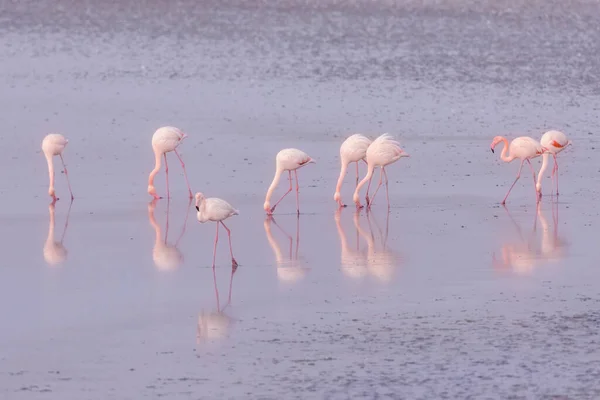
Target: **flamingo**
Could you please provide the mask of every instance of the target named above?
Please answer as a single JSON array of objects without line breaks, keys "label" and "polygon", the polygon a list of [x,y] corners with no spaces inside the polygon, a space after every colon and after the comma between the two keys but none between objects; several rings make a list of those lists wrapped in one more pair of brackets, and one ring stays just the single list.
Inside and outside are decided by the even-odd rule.
[{"label": "flamingo", "polygon": [[556,174],[556,194],[558,197],[558,172],[557,155],[567,147],[571,142],[564,133],[556,130],[550,130],[543,134],[541,138],[540,143],[546,150],[542,156],[543,159],[541,168],[538,175],[536,187],[538,194],[541,198],[541,181],[543,177],[543,174],[547,166],[547,159],[551,153],[554,159],[554,164],[551,175],[553,183],[554,185],[555,176]]},{"label": "flamingo", "polygon": [[60,157],[71,196],[72,201],[74,198],[70,183],[66,166],[62,154],[69,141],[64,136],[60,134],[53,133],[46,135],[42,142],[42,150],[47,160],[49,175],[49,187],[48,194],[53,198],[52,204],[55,204],[58,199],[55,194],[54,181],[54,170],[53,157],[57,155]]},{"label": "flamingo", "polygon": [[[398,141],[394,140],[392,136],[387,133],[384,133],[373,141],[369,146],[366,153],[366,160],[368,167],[367,175],[363,179],[357,186],[353,196],[353,200],[358,208],[362,208],[359,198],[359,193],[362,186],[369,180],[369,185],[367,189],[366,197],[367,205],[370,208],[379,188],[382,184],[384,175],[385,177],[386,194],[388,202],[388,209],[390,208],[387,172],[386,174],[385,167],[397,161],[403,157],[411,157],[400,146]],[[371,180],[376,167],[381,167],[380,181],[374,194],[370,202],[368,195]]]},{"label": "flamingo", "polygon": [[344,178],[346,174],[348,166],[351,162],[356,162],[356,185],[358,185],[359,179],[359,161],[365,161],[367,149],[371,143],[371,140],[362,134],[354,134],[347,138],[341,145],[340,150],[341,169],[336,188],[334,199],[339,205],[339,207],[346,207],[342,201],[340,192]]},{"label": "flamingo", "polygon": [[[530,160],[539,156],[544,153],[545,150],[539,142],[532,138],[524,136],[515,138],[510,144],[506,138],[501,136],[495,136],[491,144],[491,150],[494,154],[494,149],[498,143],[502,142],[505,144],[501,154],[501,160],[508,163],[517,158],[521,160],[521,163],[515,180],[509,189],[501,204],[505,204],[508,197],[512,189],[520,177],[521,171],[526,160],[532,172],[534,184],[534,189],[536,185],[536,174]],[[538,193],[536,188],[536,199],[539,201]],[[510,155],[506,154],[510,151]]]},{"label": "flamingo", "polygon": [[231,241],[230,229],[223,223],[224,220],[235,215],[239,215],[239,210],[235,209],[228,203],[224,200],[217,198],[206,198],[202,193],[198,192],[195,196],[197,215],[198,221],[202,223],[209,221],[217,222],[216,227],[217,227],[213,254],[213,268],[215,267],[216,251],[219,229],[219,224],[223,225],[227,232],[229,240],[230,251],[232,260],[232,267],[237,268],[238,264],[233,255]]},{"label": "flamingo", "polygon": [[167,187],[167,197],[170,197],[168,174],[168,167],[166,153],[174,151],[181,163],[188,188],[190,200],[193,197],[186,170],[184,163],[176,148],[181,144],[182,140],[188,136],[176,127],[166,126],[156,130],[152,138],[152,147],[155,154],[155,166],[149,175],[148,186],[148,193],[156,199],[162,198],[156,194],[156,190],[154,186],[154,178],[160,169],[161,165],[161,157],[164,156]]},{"label": "flamingo", "polygon": [[[297,169],[310,163],[316,163],[315,160],[302,151],[294,148],[280,150],[276,157],[276,170],[274,178],[267,192],[264,204],[264,209],[268,215],[272,215],[277,205],[282,201],[284,197],[292,191],[292,171],[294,171],[296,183],[296,189],[297,211],[298,215],[300,214],[299,207],[299,186],[298,182]],[[290,184],[289,190],[271,207],[270,204],[270,199],[284,171],[288,171]]]}]

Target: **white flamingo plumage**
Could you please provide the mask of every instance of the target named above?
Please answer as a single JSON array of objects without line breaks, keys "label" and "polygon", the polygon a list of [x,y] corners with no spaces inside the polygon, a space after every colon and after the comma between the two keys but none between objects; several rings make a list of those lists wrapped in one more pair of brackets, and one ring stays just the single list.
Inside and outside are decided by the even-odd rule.
[{"label": "white flamingo plumage", "polygon": [[340,150],[341,171],[338,179],[334,195],[334,199],[340,207],[345,207],[342,201],[340,192],[349,163],[356,162],[356,185],[358,185],[359,179],[359,163],[361,160],[366,163],[365,159],[367,150],[372,141],[362,134],[354,134],[347,138],[341,145]]},{"label": "white flamingo plumage", "polygon": [[154,186],[154,177],[159,172],[161,165],[161,158],[164,156],[167,188],[167,197],[170,198],[168,171],[168,166],[166,153],[174,151],[181,163],[188,188],[190,200],[193,197],[186,170],[185,165],[181,157],[177,151],[177,148],[188,135],[184,133],[179,129],[171,126],[166,126],[156,130],[152,138],[152,147],[155,154],[155,166],[149,175],[148,186],[148,193],[156,199],[162,198],[156,194],[156,190]]},{"label": "white flamingo plumage", "polygon": [[62,135],[55,133],[46,135],[42,142],[42,150],[46,158],[48,164],[49,178],[49,187],[48,194],[53,198],[52,205],[59,199],[56,197],[54,185],[55,181],[53,159],[54,156],[58,155],[61,160],[71,196],[72,201],[74,198],[70,183],[66,166],[62,154],[69,141]]},{"label": "white flamingo plumage", "polygon": [[223,223],[224,220],[235,215],[239,215],[239,210],[235,209],[227,201],[217,198],[207,198],[201,193],[196,193],[195,198],[196,202],[197,218],[199,222],[204,223],[208,221],[216,222],[216,234],[213,255],[213,268],[215,265],[216,253],[216,249],[218,241],[219,225],[220,224],[226,229],[228,236],[233,268],[239,266],[233,255],[231,241],[230,229]]},{"label": "white flamingo plumage", "polygon": [[562,152],[566,147],[572,143],[563,132],[555,130],[551,130],[544,133],[541,138],[540,143],[544,148],[546,150],[542,156],[543,160],[538,176],[536,185],[536,189],[541,197],[541,189],[542,187],[541,182],[546,168],[549,155],[551,154],[554,159],[554,164],[551,175],[554,186],[554,181],[556,181],[556,195],[558,196],[559,193],[558,188],[558,168],[557,157],[558,153]]},{"label": "white flamingo plumage", "polygon": [[[294,171],[296,183],[297,212],[299,216],[299,186],[298,182],[297,169],[310,163],[315,163],[315,160],[302,151],[294,148],[288,148],[280,151],[276,157],[276,170],[274,178],[267,192],[263,208],[270,216],[274,211],[277,205],[282,201],[284,197],[292,191],[292,171]],[[290,188],[271,208],[270,203],[270,199],[280,179],[283,172],[289,171]]]},{"label": "white flamingo plumage", "polygon": [[[370,207],[379,189],[383,182],[383,178],[385,175],[386,194],[388,202],[388,210],[390,206],[389,200],[388,179],[385,167],[397,161],[403,157],[411,157],[400,146],[399,142],[395,140],[390,134],[384,133],[373,141],[368,148],[366,154],[366,160],[368,167],[367,175],[363,179],[357,186],[353,196],[353,200],[358,208],[362,208],[359,197],[359,193],[362,186],[369,180],[366,195],[367,206]],[[368,194],[372,177],[376,166],[381,168],[380,180],[372,199],[369,200]]]},{"label": "white flamingo plumage", "polygon": [[[501,142],[505,144],[501,154],[501,160],[505,162],[509,163],[515,159],[520,159],[521,163],[515,180],[511,186],[501,204],[505,204],[508,197],[512,189],[520,177],[521,171],[524,163],[527,162],[529,165],[533,175],[534,189],[536,185],[536,174],[530,160],[539,156],[542,155],[545,150],[541,144],[536,140],[530,137],[525,136],[515,138],[510,144],[506,138],[501,136],[495,136],[491,144],[491,151],[494,153],[495,146]],[[539,202],[539,198],[536,191],[536,198]]]}]

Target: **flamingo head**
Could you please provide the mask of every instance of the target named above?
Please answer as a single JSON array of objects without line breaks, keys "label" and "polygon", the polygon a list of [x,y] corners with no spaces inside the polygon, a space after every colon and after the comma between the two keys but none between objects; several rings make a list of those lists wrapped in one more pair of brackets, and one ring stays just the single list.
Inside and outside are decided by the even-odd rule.
[{"label": "flamingo head", "polygon": [[353,200],[355,204],[360,204],[360,200],[358,192],[355,192],[353,196]]},{"label": "flamingo head", "polygon": [[270,203],[267,199],[264,204],[263,207],[266,212],[269,213],[271,212],[271,208]]},{"label": "flamingo head", "polygon": [[199,205],[205,198],[205,197],[202,192],[197,192],[195,195],[195,205],[198,212],[199,210]]},{"label": "flamingo head", "polygon": [[494,153],[494,149],[498,143],[502,142],[505,139],[501,136],[495,136],[491,144],[490,148],[492,152],[493,153]]},{"label": "flamingo head", "polygon": [[55,195],[55,191],[54,187],[50,187],[48,191],[49,195],[50,196],[54,197]]},{"label": "flamingo head", "polygon": [[334,195],[334,199],[336,202],[340,202],[341,198],[341,193],[336,191]]}]

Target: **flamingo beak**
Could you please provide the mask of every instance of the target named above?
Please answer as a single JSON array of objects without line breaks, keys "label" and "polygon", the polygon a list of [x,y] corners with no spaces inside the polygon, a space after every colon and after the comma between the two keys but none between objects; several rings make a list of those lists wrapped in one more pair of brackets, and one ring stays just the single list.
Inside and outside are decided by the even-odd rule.
[{"label": "flamingo beak", "polygon": [[494,153],[494,148],[492,148],[494,147],[490,148],[491,152]]},{"label": "flamingo beak", "polygon": [[197,206],[195,207],[198,212],[199,210],[199,206]]}]

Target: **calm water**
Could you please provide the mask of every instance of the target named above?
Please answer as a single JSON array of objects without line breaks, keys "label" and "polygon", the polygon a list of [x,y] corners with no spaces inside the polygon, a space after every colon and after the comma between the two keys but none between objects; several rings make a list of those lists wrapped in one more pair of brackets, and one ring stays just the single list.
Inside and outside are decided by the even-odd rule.
[{"label": "calm water", "polygon": [[[594,1],[419,2],[415,1],[226,1],[59,1],[13,2],[0,0],[0,101],[4,157],[0,158],[0,240],[4,243],[0,271],[0,312],[5,321],[0,336],[0,392],[7,399],[205,399],[359,398],[438,399],[595,399],[600,397],[600,341],[598,226],[597,148],[600,9]],[[348,208],[336,213],[333,193],[339,170],[338,151],[343,138],[353,132],[395,134],[411,157],[389,167],[391,210],[388,215],[382,195],[369,213]],[[149,139],[157,126],[176,125],[190,135],[180,147],[194,190],[226,199],[242,212],[228,222],[239,267],[232,272],[226,236],[221,230],[215,270],[212,265],[215,225],[197,223],[177,158],[169,158],[173,199],[149,203],[146,187],[153,160]],[[550,198],[550,178],[544,179],[544,199],[537,210],[528,172],[514,189],[506,208],[499,205],[519,166],[504,164],[488,150],[493,135],[539,135],[547,129],[563,129],[575,144],[560,155],[561,198]],[[273,176],[275,153],[286,146],[300,147],[318,161],[299,171],[302,216],[296,218],[293,196],[281,205],[271,220],[261,211],[265,192]],[[48,208],[46,164],[40,150],[41,138],[53,130],[70,138],[65,155],[76,199]],[[350,202],[355,178],[352,168],[343,188],[344,201]],[[63,175],[57,174],[58,195],[68,193]],[[157,190],[165,192],[163,171],[157,176]]]}]

